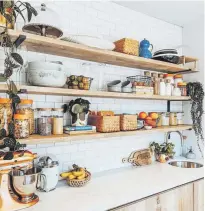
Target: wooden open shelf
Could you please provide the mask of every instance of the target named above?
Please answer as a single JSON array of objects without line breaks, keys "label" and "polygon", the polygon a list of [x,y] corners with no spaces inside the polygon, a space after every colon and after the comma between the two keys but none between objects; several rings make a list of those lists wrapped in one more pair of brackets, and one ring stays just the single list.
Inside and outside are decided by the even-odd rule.
[{"label": "wooden open shelf", "polygon": [[[150,70],[160,72],[174,73],[183,72],[183,73],[187,72],[191,72],[193,71],[181,65],[178,65],[165,62],[158,61],[151,59],[147,59],[140,57],[125,54],[112,51],[104,50],[93,48],[78,44],[68,42],[57,39],[50,38],[32,34],[21,32],[23,31],[8,30],[9,35],[11,36],[12,40],[14,40],[20,36],[18,35],[26,35],[26,40],[21,44],[25,46],[28,51],[32,51],[42,53],[72,58],[103,63],[108,64],[146,70]],[[181,59],[181,63],[188,62],[195,62],[197,59],[189,57],[184,57]],[[1,33],[2,28],[0,28]]]},{"label": "wooden open shelf", "polygon": [[[135,99],[154,100],[161,100],[180,101],[186,101],[190,100],[190,97],[186,96],[170,96],[150,95],[140,95],[129,93],[108,92],[102,91],[95,91],[79,90],[63,88],[42,87],[34,86],[30,86],[20,85],[22,86],[17,86],[18,89],[26,89],[28,94],[50,95],[70,96],[92,97],[105,98],[111,98],[130,99]],[[0,85],[0,92],[6,92],[8,88],[7,89],[7,85],[1,84]]]},{"label": "wooden open shelf", "polygon": [[118,137],[129,136],[145,134],[149,134],[157,132],[163,132],[176,131],[180,131],[192,129],[192,125],[179,125],[177,126],[164,126],[156,128],[150,130],[146,130],[128,131],[122,132],[124,131],[119,132],[109,133],[98,133],[94,134],[78,135],[66,135],[68,134],[58,135],[44,136],[36,135],[32,135],[28,138],[26,139],[22,139],[18,140],[20,143],[25,144],[38,144],[55,143],[72,141],[83,140],[87,140],[105,138]]}]

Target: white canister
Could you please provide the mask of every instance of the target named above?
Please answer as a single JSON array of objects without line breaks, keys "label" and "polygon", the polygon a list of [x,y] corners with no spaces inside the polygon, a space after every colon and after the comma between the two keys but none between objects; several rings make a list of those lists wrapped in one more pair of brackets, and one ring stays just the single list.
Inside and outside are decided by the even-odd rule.
[{"label": "white canister", "polygon": [[160,85],[159,83],[160,87],[159,89],[160,93],[160,96],[165,96],[166,94],[166,86],[164,80],[165,79],[160,79]]},{"label": "white canister", "polygon": [[172,94],[172,86],[170,82],[170,79],[166,79],[166,94],[167,96],[171,96]]},{"label": "white canister", "polygon": [[169,112],[165,112],[163,113],[162,114],[162,126],[169,126],[169,119],[170,113]]}]

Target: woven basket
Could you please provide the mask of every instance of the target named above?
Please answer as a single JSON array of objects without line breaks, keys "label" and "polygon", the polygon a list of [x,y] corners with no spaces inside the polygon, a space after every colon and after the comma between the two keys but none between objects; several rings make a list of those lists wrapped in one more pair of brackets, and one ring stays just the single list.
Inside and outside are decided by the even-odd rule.
[{"label": "woven basket", "polygon": [[111,132],[119,132],[120,130],[120,116],[101,116],[93,115],[89,115],[88,120],[88,124],[91,125],[96,126],[97,131],[100,132],[106,133]]},{"label": "woven basket", "polygon": [[124,131],[128,131],[137,130],[137,115],[120,115],[120,130]]},{"label": "woven basket", "polygon": [[123,53],[132,55],[139,56],[139,42],[136,40],[131,39],[127,38],[122,38],[124,39],[119,40],[115,42],[114,41],[115,47],[115,51]]},{"label": "woven basket", "polygon": [[91,173],[87,171],[86,172],[86,177],[85,178],[81,180],[75,179],[70,180],[68,177],[67,181],[68,185],[72,187],[81,187],[85,185],[90,181],[91,177]]}]

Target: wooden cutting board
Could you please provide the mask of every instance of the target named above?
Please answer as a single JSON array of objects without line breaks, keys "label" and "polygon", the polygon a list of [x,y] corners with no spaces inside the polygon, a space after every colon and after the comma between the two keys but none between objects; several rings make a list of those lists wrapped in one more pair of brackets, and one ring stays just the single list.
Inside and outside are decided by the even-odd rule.
[{"label": "wooden cutting board", "polygon": [[132,152],[128,158],[123,158],[122,161],[123,163],[128,162],[135,166],[139,166],[148,165],[152,163],[151,154],[150,150],[148,149],[141,149],[143,150],[139,150]]}]

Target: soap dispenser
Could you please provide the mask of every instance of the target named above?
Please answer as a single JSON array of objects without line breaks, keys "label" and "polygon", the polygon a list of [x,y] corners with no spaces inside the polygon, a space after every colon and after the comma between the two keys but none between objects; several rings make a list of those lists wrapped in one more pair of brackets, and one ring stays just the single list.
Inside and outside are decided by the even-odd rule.
[{"label": "soap dispenser", "polygon": [[189,159],[195,159],[196,157],[195,153],[193,151],[191,146],[189,150],[186,154],[186,158]]}]

